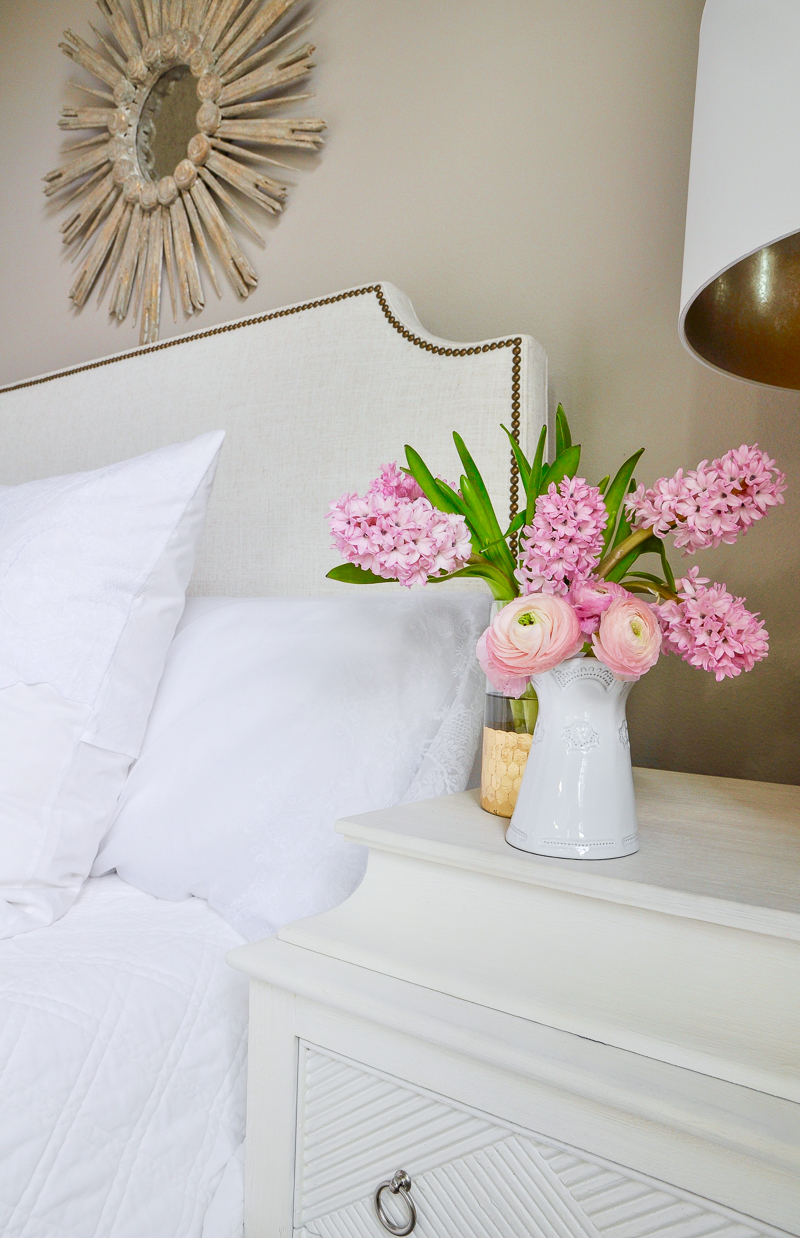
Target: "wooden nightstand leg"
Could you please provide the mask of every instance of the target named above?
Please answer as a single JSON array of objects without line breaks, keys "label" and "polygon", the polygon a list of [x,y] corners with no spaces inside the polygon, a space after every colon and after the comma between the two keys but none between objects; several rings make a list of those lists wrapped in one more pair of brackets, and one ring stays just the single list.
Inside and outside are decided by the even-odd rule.
[{"label": "wooden nightstand leg", "polygon": [[245,1238],[291,1238],[293,1227],[297,1069],[297,1042],[295,1028],[295,996],[258,980],[252,980],[250,986],[250,1016],[247,1113]]}]

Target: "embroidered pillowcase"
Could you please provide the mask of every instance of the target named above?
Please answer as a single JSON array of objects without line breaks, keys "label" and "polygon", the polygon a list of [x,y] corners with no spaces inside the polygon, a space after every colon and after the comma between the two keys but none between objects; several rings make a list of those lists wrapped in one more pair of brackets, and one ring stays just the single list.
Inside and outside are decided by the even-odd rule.
[{"label": "embroidered pillowcase", "polygon": [[180,618],[224,433],[216,432],[95,471],[0,488],[0,938],[50,924],[70,907],[89,871],[133,759],[137,756],[170,643]]},{"label": "embroidered pillowcase", "polygon": [[122,791],[113,825],[99,847],[92,874],[116,870],[125,881],[161,898],[203,897],[240,933],[254,941],[290,921],[322,911],[346,899],[362,877],[366,852],[333,832],[337,817],[465,789],[481,733],[485,683],[473,651],[488,621],[490,599],[485,595],[427,590],[395,592],[345,591],[339,596],[287,598],[190,598],[169,652],[140,755]]}]

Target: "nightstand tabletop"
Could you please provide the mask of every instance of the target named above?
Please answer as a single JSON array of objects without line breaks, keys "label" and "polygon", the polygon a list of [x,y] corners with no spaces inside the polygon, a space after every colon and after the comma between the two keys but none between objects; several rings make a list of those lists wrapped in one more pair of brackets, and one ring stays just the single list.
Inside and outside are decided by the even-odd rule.
[{"label": "nightstand tabletop", "polygon": [[380,849],[522,882],[800,940],[800,787],[637,768],[634,773],[641,847],[637,854],[619,859],[581,861],[534,855],[518,851],[504,841],[508,821],[481,810],[477,790],[368,813],[340,820],[336,828],[350,840]]}]

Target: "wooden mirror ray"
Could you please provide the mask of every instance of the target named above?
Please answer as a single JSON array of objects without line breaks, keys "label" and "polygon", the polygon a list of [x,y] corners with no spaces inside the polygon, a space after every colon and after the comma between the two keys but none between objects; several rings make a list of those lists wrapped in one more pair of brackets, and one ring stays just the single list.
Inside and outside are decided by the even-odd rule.
[{"label": "wooden mirror ray", "polygon": [[154,342],[159,333],[162,275],[166,272],[174,320],[179,300],[187,316],[202,311],[205,300],[198,255],[218,295],[220,290],[211,253],[212,249],[238,294],[245,299],[257,285],[257,275],[228,222],[230,218],[263,241],[244,208],[251,203],[273,216],[284,208],[289,186],[263,168],[288,168],[264,147],[316,151],[323,142],[324,120],[272,115],[278,108],[313,97],[308,93],[285,93],[312,70],[314,46],[297,38],[311,22],[291,23],[300,0],[97,0],[110,31],[106,36],[92,26],[98,44],[95,48],[68,29],[60,49],[103,85],[101,89],[78,82],[70,83],[91,98],[91,106],[64,106],[58,127],[95,133],[68,149],[69,160],[45,177],[45,194],[76,206],[61,228],[64,243],[74,249],[79,265],[69,296],[79,309],[99,282],[99,301],[110,288],[109,312],[120,321],[140,313],[140,344]]}]

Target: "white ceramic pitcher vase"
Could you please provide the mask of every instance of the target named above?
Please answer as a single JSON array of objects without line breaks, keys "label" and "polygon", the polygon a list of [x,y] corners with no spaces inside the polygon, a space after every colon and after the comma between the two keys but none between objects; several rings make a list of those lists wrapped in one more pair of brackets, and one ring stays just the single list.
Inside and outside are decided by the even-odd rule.
[{"label": "white ceramic pitcher vase", "polygon": [[532,679],[539,701],[539,713],[524,774],[506,838],[513,847],[537,854],[587,860],[625,856],[637,852],[639,845],[625,706],[632,683],[618,679],[607,667],[593,658],[575,657]]}]

